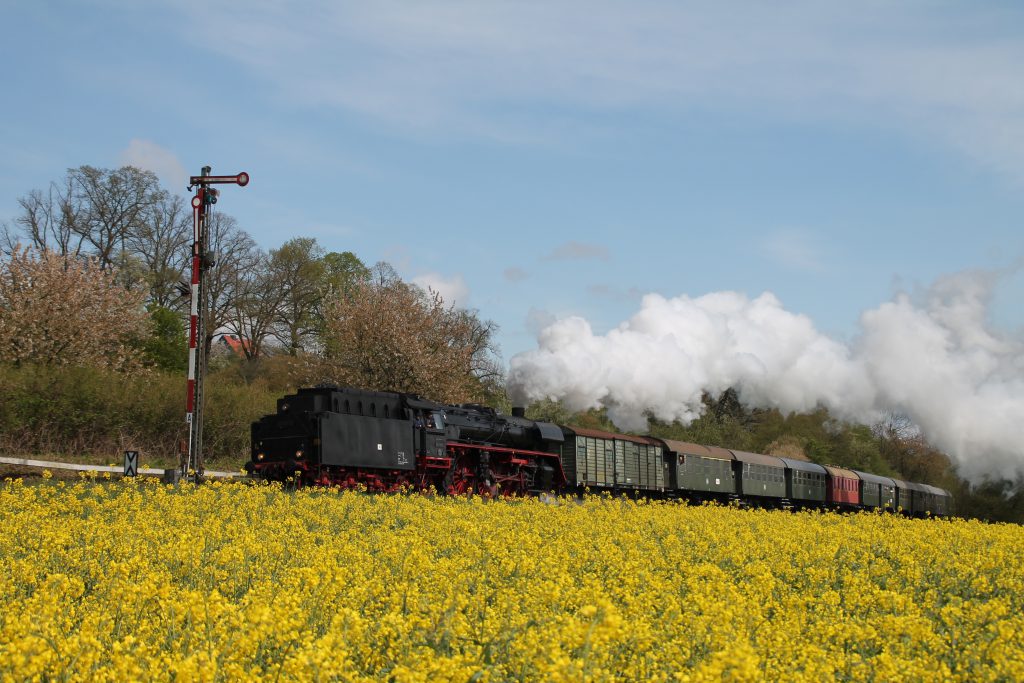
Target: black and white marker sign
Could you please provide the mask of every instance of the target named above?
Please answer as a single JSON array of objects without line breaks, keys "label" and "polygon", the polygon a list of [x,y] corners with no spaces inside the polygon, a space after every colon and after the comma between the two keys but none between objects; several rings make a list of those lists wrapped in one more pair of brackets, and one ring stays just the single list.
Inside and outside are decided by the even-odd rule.
[{"label": "black and white marker sign", "polygon": [[124,451],[124,477],[135,477],[138,473],[138,451]]}]

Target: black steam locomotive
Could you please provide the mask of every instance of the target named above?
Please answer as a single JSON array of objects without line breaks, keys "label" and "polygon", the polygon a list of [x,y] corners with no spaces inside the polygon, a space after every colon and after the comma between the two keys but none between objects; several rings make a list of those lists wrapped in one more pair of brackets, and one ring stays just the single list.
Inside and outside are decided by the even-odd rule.
[{"label": "black steam locomotive", "polygon": [[752,505],[892,509],[915,515],[949,515],[952,511],[952,495],[938,487],[803,461],[689,443],[563,426],[526,419],[519,408],[509,416],[478,404],[445,405],[408,394],[323,386],[304,389],[278,400],[277,412],[253,423],[249,474],[260,479],[380,491],[433,490],[454,494],[519,495],[542,492],[615,491],[654,496],[743,501]]},{"label": "black steam locomotive", "polygon": [[295,479],[306,484],[361,486],[377,491],[393,491],[408,487],[443,491],[459,494],[467,492],[520,494],[562,488],[567,484],[559,462],[559,449],[564,439],[562,430],[553,424],[529,420],[519,415],[507,416],[481,405],[444,405],[409,394],[365,391],[349,388],[321,387],[304,389],[278,400],[278,411],[252,424],[252,455],[247,469],[254,475],[269,480]]}]

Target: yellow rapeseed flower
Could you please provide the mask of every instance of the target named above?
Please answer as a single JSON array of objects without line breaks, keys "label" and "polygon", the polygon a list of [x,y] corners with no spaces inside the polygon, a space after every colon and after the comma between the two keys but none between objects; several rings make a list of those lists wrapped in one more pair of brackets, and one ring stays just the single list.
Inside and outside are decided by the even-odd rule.
[{"label": "yellow rapeseed flower", "polygon": [[1024,533],[1020,527],[959,520],[913,520],[886,514],[789,513],[602,497],[505,500],[478,496],[370,495],[331,489],[289,490],[279,484],[163,485],[155,481],[109,482],[91,477],[78,482],[32,486],[10,479],[0,486],[0,680],[72,680],[617,681],[1024,680]]}]

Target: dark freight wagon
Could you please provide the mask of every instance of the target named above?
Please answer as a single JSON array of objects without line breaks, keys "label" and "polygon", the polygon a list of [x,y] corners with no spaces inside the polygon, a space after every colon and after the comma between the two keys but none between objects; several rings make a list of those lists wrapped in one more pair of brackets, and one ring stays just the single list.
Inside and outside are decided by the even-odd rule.
[{"label": "dark freight wagon", "polygon": [[[916,516],[923,516],[927,514],[935,514],[940,497],[936,495],[936,491],[945,491],[924,484],[912,482],[902,482],[909,495],[905,496],[901,493],[901,501],[905,511],[910,511],[910,513]],[[909,505],[902,502],[904,497],[909,498]]]},{"label": "dark freight wagon", "polygon": [[576,427],[564,427],[565,439],[562,446],[562,467],[569,485],[603,488],[620,488],[665,491],[665,465],[661,445],[653,439],[612,433]]},{"label": "dark freight wagon", "polygon": [[924,487],[928,490],[931,495],[928,499],[928,510],[933,514],[941,516],[952,514],[952,495],[946,490],[933,486],[925,484]]}]

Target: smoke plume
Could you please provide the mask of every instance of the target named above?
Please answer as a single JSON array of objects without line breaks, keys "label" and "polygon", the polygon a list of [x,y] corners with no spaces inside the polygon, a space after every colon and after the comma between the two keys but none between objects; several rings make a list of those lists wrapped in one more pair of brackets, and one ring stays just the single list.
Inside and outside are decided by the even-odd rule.
[{"label": "smoke plume", "polygon": [[988,310],[996,275],[972,271],[942,278],[918,300],[904,294],[861,315],[859,337],[853,345],[842,344],[817,331],[809,318],[786,311],[770,292],[751,299],[737,292],[717,292],[694,298],[647,295],[635,316],[604,335],[595,335],[587,320],[574,316],[546,326],[538,335],[538,349],[519,354],[511,360],[509,383],[514,400],[523,403],[544,398],[561,399],[571,411],[604,406],[613,422],[622,429],[645,430],[646,410],[662,420],[693,421],[700,413],[702,392],[716,395],[733,386],[746,406],[775,407],[784,412],[805,411],[823,405],[837,417],[871,424],[890,411],[908,415],[930,442],[954,458],[961,474],[970,480],[1024,476],[1024,445],[1019,427],[1024,423],[1024,344],[988,329]]}]

